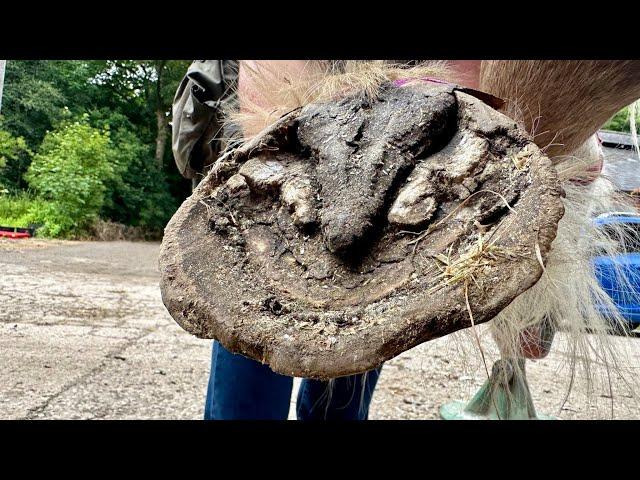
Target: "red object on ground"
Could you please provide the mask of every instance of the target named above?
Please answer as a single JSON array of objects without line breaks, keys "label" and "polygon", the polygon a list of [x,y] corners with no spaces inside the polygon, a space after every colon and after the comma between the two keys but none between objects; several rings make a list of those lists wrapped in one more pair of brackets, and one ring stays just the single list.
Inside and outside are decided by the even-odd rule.
[{"label": "red object on ground", "polygon": [[0,237],[15,239],[31,238],[31,235],[27,232],[18,232],[0,231]]}]

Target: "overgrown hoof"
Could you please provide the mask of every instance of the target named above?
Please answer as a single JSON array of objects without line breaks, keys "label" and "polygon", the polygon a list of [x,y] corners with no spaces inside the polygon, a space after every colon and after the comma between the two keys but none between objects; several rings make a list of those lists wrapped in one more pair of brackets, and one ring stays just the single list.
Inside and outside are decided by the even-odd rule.
[{"label": "overgrown hoof", "polygon": [[563,211],[560,186],[551,163],[513,121],[455,86],[414,82],[398,88],[387,83],[374,100],[357,94],[332,102],[308,105],[287,115],[231,155],[218,161],[190,198],[186,200],[167,226],[160,256],[162,296],[171,315],[184,329],[202,338],[216,338],[230,350],[269,364],[274,371],[291,376],[329,378],[366,371],[420,343],[470,326],[471,314],[475,323],[486,322],[537,281]]}]

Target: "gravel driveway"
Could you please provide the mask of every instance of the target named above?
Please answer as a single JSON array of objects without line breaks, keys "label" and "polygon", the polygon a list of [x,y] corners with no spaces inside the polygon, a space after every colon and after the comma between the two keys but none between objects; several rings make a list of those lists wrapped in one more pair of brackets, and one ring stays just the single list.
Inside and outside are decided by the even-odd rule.
[{"label": "gravel driveway", "polygon": [[[181,330],[162,306],[158,285],[157,256],[160,244],[137,242],[67,242],[32,240],[0,240],[0,419],[99,419],[201,419],[208,373],[211,341],[197,339]],[[371,408],[372,419],[436,419],[440,404],[456,399],[468,400],[486,378],[484,367],[468,331],[423,344],[385,364]],[[580,379],[561,410],[570,375],[562,366],[564,339],[559,333],[551,354],[544,360],[528,363],[528,376],[537,411],[567,419],[640,418],[638,399],[633,396],[625,382],[616,375],[612,375],[612,398],[605,369],[595,366],[599,378],[589,399],[585,394],[587,385]],[[632,379],[640,364],[640,338],[616,338],[615,343],[629,351]],[[496,355],[487,340],[485,350],[491,359]]]}]

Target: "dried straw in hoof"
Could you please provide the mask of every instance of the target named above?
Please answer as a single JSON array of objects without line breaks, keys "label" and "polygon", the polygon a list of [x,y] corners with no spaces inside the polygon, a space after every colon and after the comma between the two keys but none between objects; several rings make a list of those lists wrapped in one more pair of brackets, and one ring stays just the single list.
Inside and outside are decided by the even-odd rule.
[{"label": "dried straw in hoof", "polygon": [[173,217],[166,230],[160,257],[162,298],[175,321],[197,337],[218,339],[226,348],[265,363],[281,374],[324,379],[364,372],[422,342],[489,320],[538,280],[563,211],[560,185],[551,163],[513,121],[453,85],[434,85],[417,81],[401,86],[383,85],[375,97],[355,93],[338,100],[308,105],[289,113],[244,146],[221,159]]}]

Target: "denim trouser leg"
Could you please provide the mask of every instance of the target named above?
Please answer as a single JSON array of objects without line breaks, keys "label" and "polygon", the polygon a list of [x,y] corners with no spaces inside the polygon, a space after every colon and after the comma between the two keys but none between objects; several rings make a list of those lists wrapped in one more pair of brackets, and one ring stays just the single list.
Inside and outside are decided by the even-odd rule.
[{"label": "denim trouser leg", "polygon": [[267,366],[243,356],[229,352],[216,341],[213,346],[211,371],[205,407],[205,420],[286,420],[288,416],[293,382],[292,378],[275,373]]},{"label": "denim trouser leg", "polygon": [[[208,420],[219,419],[235,420],[246,419],[264,419],[287,420],[293,383],[293,378],[274,373],[268,366],[242,356],[231,353],[215,341],[213,346],[211,372],[208,387],[204,418]],[[304,379],[301,384],[297,402],[297,417],[301,420],[324,419],[367,420],[370,402],[380,372],[378,368],[365,374],[342,377],[326,382]]]},{"label": "denim trouser leg", "polygon": [[323,381],[304,379],[301,384],[298,394],[296,411],[298,420],[368,420],[369,409],[373,393],[381,371],[381,367],[366,373],[336,378],[330,381]]}]

